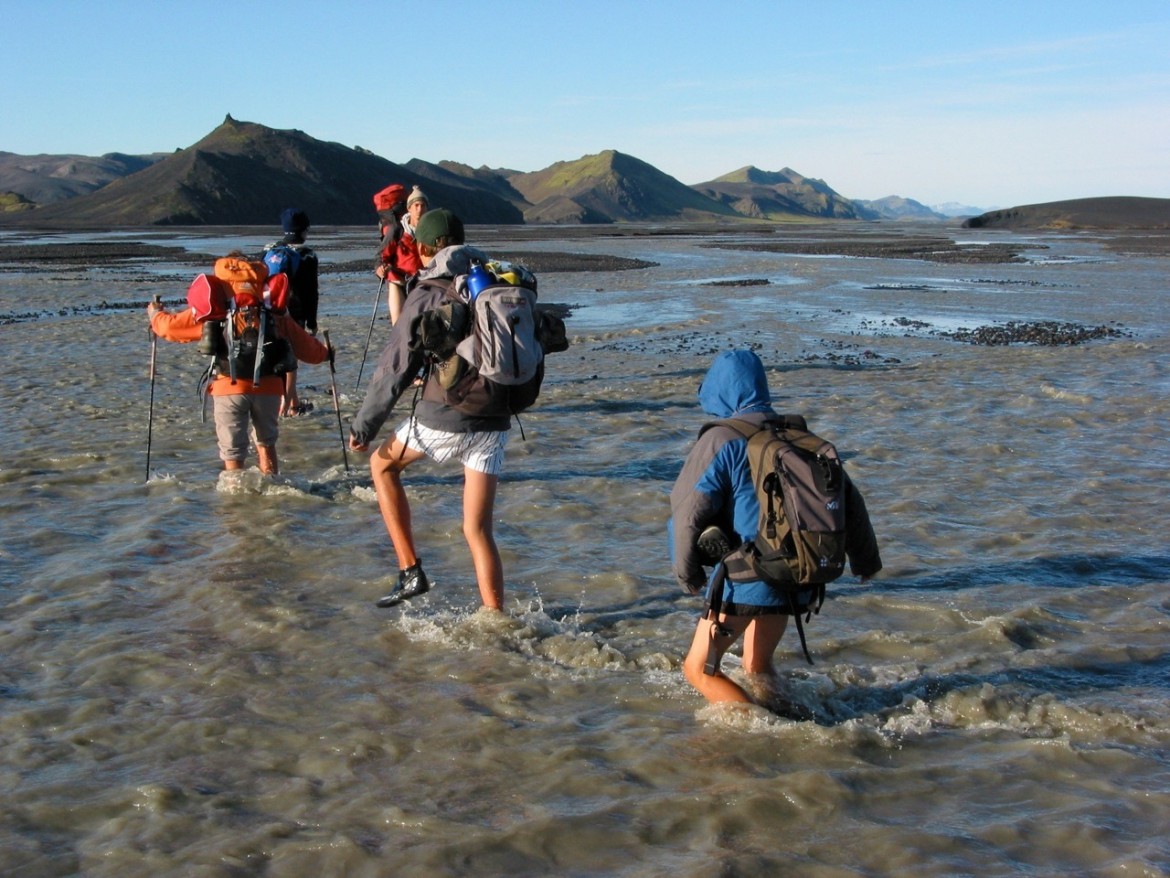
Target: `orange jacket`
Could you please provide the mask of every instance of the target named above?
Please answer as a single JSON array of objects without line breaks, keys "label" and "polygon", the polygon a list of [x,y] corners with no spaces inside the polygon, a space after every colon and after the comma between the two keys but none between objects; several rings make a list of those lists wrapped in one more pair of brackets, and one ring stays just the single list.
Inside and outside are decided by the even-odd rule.
[{"label": "orange jacket", "polygon": [[[298,361],[310,364],[320,364],[328,358],[328,348],[296,323],[286,312],[275,315],[279,334],[289,342]],[[189,308],[182,312],[172,313],[161,310],[157,311],[151,321],[152,331],[161,338],[172,342],[187,343],[199,341],[202,333],[202,325],[196,322],[194,309]],[[218,375],[207,391],[214,396],[239,395],[249,393],[280,396],[284,394],[285,386],[283,376],[271,375],[263,376],[258,386],[254,387],[251,377],[237,376],[235,382],[227,375]]]}]

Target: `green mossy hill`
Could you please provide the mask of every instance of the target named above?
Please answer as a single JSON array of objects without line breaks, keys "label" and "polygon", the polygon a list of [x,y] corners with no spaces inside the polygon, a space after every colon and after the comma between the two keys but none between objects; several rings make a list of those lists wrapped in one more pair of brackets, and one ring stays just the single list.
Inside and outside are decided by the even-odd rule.
[{"label": "green mossy hill", "polygon": [[1144,229],[1163,230],[1170,229],[1170,199],[1123,196],[1078,199],[1027,205],[990,211],[964,221],[963,226],[969,228],[1039,229],[1058,230],[1117,230]]},{"label": "green mossy hill", "polygon": [[93,193],[23,214],[22,222],[86,227],[176,225],[278,225],[281,211],[291,205],[305,210],[315,225],[371,225],[376,218],[371,196],[390,182],[427,183],[433,203],[451,207],[470,223],[520,223],[523,217],[516,207],[488,193],[434,184],[367,150],[317,140],[298,130],[277,130],[253,123],[237,121],[230,116],[201,141],[133,174],[114,181]]},{"label": "green mossy hill", "polygon": [[789,168],[776,172],[764,171],[752,166],[747,166],[708,182],[694,185],[694,190],[742,215],[765,220],[783,220],[793,218],[850,219],[872,219],[876,215],[836,192],[823,181],[805,177]]},{"label": "green mossy hill", "polygon": [[28,211],[34,209],[35,205],[21,194],[13,192],[0,192],[0,213],[14,213]]},{"label": "green mossy hill", "polygon": [[737,216],[730,207],[712,200],[643,161],[613,150],[609,150],[572,161],[557,163],[541,171],[515,174],[508,181],[532,206],[525,211],[525,221],[531,223],[596,222],[595,216],[621,222],[667,219],[708,219]]}]

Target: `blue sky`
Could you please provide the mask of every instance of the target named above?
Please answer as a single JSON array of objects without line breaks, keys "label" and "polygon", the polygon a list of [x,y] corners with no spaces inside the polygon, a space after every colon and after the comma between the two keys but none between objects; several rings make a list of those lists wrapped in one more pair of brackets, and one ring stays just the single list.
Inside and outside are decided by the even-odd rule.
[{"label": "blue sky", "polygon": [[691,185],[751,164],[772,172],[786,167],[823,180],[846,197],[872,199],[896,194],[930,204],[954,202],[985,208],[1102,195],[1170,196],[1170,3],[1165,0],[960,2],[725,0],[626,3],[510,0],[410,2],[198,0],[0,0],[4,33],[0,67],[0,150],[22,154],[152,153],[190,146],[221,123],[225,115],[367,149],[398,163],[416,158],[531,171],[612,148],[634,156]]}]

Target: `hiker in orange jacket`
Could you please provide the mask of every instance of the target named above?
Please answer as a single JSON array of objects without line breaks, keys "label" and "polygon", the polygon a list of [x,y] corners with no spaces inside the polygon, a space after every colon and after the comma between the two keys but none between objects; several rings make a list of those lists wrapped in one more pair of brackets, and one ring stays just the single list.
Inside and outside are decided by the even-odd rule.
[{"label": "hiker in orange jacket", "polygon": [[[260,471],[275,476],[279,469],[276,447],[281,402],[286,389],[284,375],[273,371],[278,364],[262,364],[259,384],[253,384],[253,367],[245,363],[237,363],[234,379],[230,363],[222,356],[210,370],[211,378],[207,391],[213,398],[214,417],[220,457],[226,470],[242,470],[247,456],[250,438],[255,443]],[[165,340],[181,343],[199,342],[208,324],[197,322],[194,307],[175,314],[168,312],[159,304],[151,303],[147,309],[152,331]],[[286,341],[291,354],[296,360],[310,364],[322,364],[330,355],[330,349],[303,329],[286,311],[273,314],[277,337]]]}]

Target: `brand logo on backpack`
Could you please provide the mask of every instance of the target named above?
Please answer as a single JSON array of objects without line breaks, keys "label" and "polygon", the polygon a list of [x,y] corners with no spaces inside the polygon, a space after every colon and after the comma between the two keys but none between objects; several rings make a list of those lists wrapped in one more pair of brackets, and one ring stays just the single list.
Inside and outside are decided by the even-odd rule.
[{"label": "brand logo on backpack", "polygon": [[517,415],[531,406],[539,395],[544,373],[544,354],[565,350],[568,346],[562,319],[537,310],[536,278],[523,267],[494,263],[474,266],[471,275],[457,277],[449,289],[450,301],[419,316],[413,328],[414,344],[425,352],[434,369],[446,404],[468,414],[483,416]]}]

